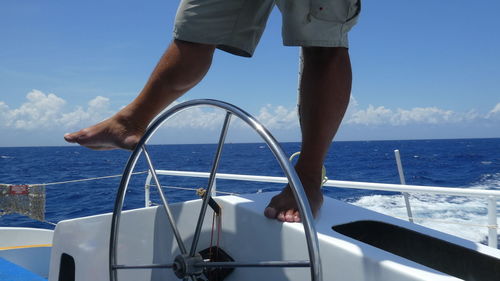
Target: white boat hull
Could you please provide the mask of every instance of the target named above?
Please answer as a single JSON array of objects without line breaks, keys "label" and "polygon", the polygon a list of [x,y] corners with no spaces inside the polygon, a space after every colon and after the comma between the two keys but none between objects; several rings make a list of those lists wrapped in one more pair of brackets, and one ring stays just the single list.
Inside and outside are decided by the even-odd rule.
[{"label": "white boat hull", "polygon": [[[396,225],[447,241],[500,260],[500,251],[495,249],[390,217],[329,198],[325,198],[325,203],[316,221],[316,228],[318,233],[323,274],[323,280],[382,280],[386,281],[421,280],[462,280],[402,257],[343,235],[333,230],[332,226],[363,220],[378,221]],[[273,193],[243,196],[225,196],[216,198],[223,210],[222,234],[219,246],[238,262],[246,262],[277,260],[308,260],[307,248],[301,223],[282,223],[265,218],[261,213]],[[94,280],[109,280],[109,242],[111,214],[61,221],[56,227],[50,265],[50,281],[58,281],[61,270],[61,256],[66,253],[75,261],[75,281]],[[127,211],[122,214],[118,244],[118,263],[125,265],[160,264],[170,264],[179,251],[162,207],[152,207]],[[238,268],[224,280],[289,280],[310,280],[309,268]],[[191,245],[193,235],[199,212],[200,199],[171,205],[180,233],[188,250]],[[171,269],[121,269],[118,274],[118,280],[178,280]],[[198,251],[210,247],[210,236],[212,225],[212,212],[208,211],[202,230]]]}]

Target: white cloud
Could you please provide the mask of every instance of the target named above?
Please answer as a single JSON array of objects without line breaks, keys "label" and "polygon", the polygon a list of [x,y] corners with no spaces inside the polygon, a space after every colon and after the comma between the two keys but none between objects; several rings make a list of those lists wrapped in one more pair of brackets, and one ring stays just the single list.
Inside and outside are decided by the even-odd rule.
[{"label": "white cloud", "polygon": [[[79,129],[101,121],[111,115],[115,112],[109,109],[110,103],[110,99],[99,96],[89,101],[86,107],[78,106],[69,111],[67,108],[67,102],[63,99],[52,93],[46,94],[38,90],[33,90],[26,95],[27,101],[18,108],[12,109],[4,102],[0,101],[0,127],[14,129],[30,130],[41,129],[52,129],[56,128],[67,129]],[[166,127],[175,128],[210,129],[220,128],[224,119],[225,113],[221,110],[214,109],[203,107],[197,107],[182,112],[174,117],[166,123]],[[296,128],[298,125],[297,113],[295,108],[289,108],[279,105],[278,106],[266,105],[260,109],[257,119],[270,129],[285,129]],[[234,122],[236,118],[233,118],[234,126],[244,126],[239,121]],[[176,101],[165,110],[180,103]]]},{"label": "white cloud", "polygon": [[51,127],[54,120],[61,109],[65,105],[65,101],[53,94],[46,95],[40,91],[34,90],[28,93],[26,97],[28,101],[16,109],[11,109],[4,103],[1,109],[2,111],[1,117],[2,116],[3,125],[7,127],[12,127],[18,129],[30,129],[42,127],[43,128]]},{"label": "white cloud", "polygon": [[221,110],[216,110],[205,108],[200,107],[196,107],[182,112],[172,118],[172,120],[166,123],[166,127],[177,128],[183,128],[206,129],[212,129],[221,126],[223,122],[224,118],[224,112]]},{"label": "white cloud", "polygon": [[457,114],[450,110],[445,110],[434,107],[430,107],[424,108],[417,107],[409,110],[399,109],[391,116],[390,121],[390,125],[405,125],[414,123],[421,124],[429,124],[452,123],[463,121],[463,117]]},{"label": "white cloud", "polygon": [[260,109],[260,111],[256,118],[258,120],[266,127],[270,129],[290,129],[298,127],[298,123],[297,108],[287,108],[281,105],[277,106],[273,106],[269,104]]},{"label": "white cloud", "polygon": [[4,102],[0,102],[0,127],[27,130],[42,129],[65,128],[72,128],[76,126],[88,125],[91,123],[100,121],[112,113],[108,110],[109,103],[109,99],[99,96],[90,101],[87,108],[78,107],[73,111],[69,112],[65,112],[66,101],[52,93],[46,94],[38,90],[33,90],[26,95],[27,101],[18,108],[12,109]]},{"label": "white cloud", "polygon": [[500,119],[500,103],[497,103],[495,106],[486,116],[487,119]]},{"label": "white cloud", "polygon": [[465,121],[473,121],[473,120],[481,118],[480,114],[474,110],[471,110],[464,114]]},{"label": "white cloud", "polygon": [[370,104],[366,110],[357,110],[353,109],[349,116],[347,116],[346,124],[353,124],[374,125],[378,125],[388,123],[393,115],[393,112],[389,109],[385,108],[384,106],[380,106],[376,108]]},{"label": "white cloud", "polygon": [[358,125],[381,125],[402,126],[414,124],[427,124],[431,125],[444,124],[455,124],[463,122],[471,122],[494,118],[495,116],[500,117],[500,103],[486,115],[477,113],[474,109],[464,113],[456,112],[452,110],[441,109],[436,107],[417,107],[409,109],[403,109],[399,108],[395,110],[382,106],[377,107],[370,105],[365,109],[359,109],[357,103],[350,107],[345,119],[345,124]]},{"label": "white cloud", "polygon": [[57,121],[60,125],[66,128],[74,128],[80,126],[84,126],[99,122],[108,117],[113,113],[109,109],[109,99],[101,96],[97,96],[97,97],[88,102],[88,106],[86,110],[79,106],[74,111],[66,113],[61,113],[61,114]]},{"label": "white cloud", "polygon": [[[203,107],[196,107],[182,112],[175,116],[165,124],[166,127],[175,128],[187,128],[210,129],[221,128],[226,113],[222,110]],[[268,129],[292,129],[298,127],[298,118],[296,108],[287,108],[281,105],[275,106],[269,104],[259,109],[259,114],[254,117]],[[240,128],[243,127],[247,127],[238,118],[232,117],[231,122],[232,126]],[[180,103],[176,101],[163,111],[165,111],[175,105]]]},{"label": "white cloud", "polygon": [[[26,95],[27,101],[18,108],[11,108],[4,102],[0,100],[0,128],[6,128],[22,130],[49,129],[63,129],[68,130],[79,129],[94,124],[112,115],[115,111],[110,109],[110,99],[99,96],[89,101],[86,106],[78,106],[72,109],[68,109],[67,102],[53,93],[46,94],[38,90],[33,90]],[[352,97],[344,122],[345,125],[352,125],[381,126],[385,125],[396,126],[403,126],[417,124],[458,124],[464,122],[477,122],[500,119],[500,103],[497,103],[487,114],[481,114],[473,110],[463,113],[432,107],[417,107],[409,109],[391,109],[384,106],[376,106],[370,105],[366,108],[360,108],[356,99]],[[167,123],[166,127],[177,128],[208,129],[220,128],[224,118],[224,112],[220,110],[215,110],[202,107],[198,107],[183,112]],[[272,130],[296,130],[299,126],[296,107],[287,108],[281,105],[272,105],[268,104],[260,109],[256,117],[264,126]],[[234,122],[233,126],[242,126],[241,122]],[[178,104],[177,100],[171,106]]]}]

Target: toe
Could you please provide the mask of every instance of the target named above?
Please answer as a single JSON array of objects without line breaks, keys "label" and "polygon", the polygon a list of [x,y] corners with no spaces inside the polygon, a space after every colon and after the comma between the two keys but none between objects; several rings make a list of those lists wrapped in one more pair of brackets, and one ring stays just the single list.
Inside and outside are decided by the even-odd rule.
[{"label": "toe", "polygon": [[295,214],[294,216],[295,211],[293,210],[288,210],[287,212],[286,210],[285,217],[285,221],[290,222],[295,222]]},{"label": "toe", "polygon": [[268,218],[273,219],[277,218],[278,213],[276,209],[273,207],[270,206],[266,207],[264,211],[264,215]]},{"label": "toe", "polygon": [[87,138],[91,137],[92,136],[89,131],[88,128],[75,132],[71,133],[68,133],[64,135],[64,139],[69,142],[81,144],[86,142]]},{"label": "toe", "polygon": [[286,220],[285,212],[280,212],[277,216],[276,218],[280,221],[283,222],[287,221]]},{"label": "toe", "polygon": [[294,222],[299,222],[301,221],[299,212],[297,211],[295,211],[293,216]]},{"label": "toe", "polygon": [[69,142],[73,143],[76,142],[76,134],[74,133],[67,133],[64,135],[64,139],[68,142]]}]

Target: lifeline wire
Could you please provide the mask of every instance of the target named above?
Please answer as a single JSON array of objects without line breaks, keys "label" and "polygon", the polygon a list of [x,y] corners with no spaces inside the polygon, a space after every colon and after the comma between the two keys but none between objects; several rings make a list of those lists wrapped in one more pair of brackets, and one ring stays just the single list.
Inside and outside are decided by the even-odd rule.
[{"label": "lifeline wire", "polygon": [[[104,179],[111,178],[121,177],[123,175],[121,174],[117,175],[116,175],[97,177],[89,178],[74,180],[64,181],[48,183],[44,183],[44,185],[57,185],[71,183],[87,181]],[[143,174],[148,172],[146,171],[140,171],[142,172],[138,172],[132,173],[132,175]]]},{"label": "lifeline wire", "polygon": [[[173,189],[184,190],[195,191],[199,191],[199,188],[180,187],[176,186],[165,186],[163,185],[160,187],[164,188]],[[224,194],[229,195],[240,195],[240,194],[232,192],[228,192],[220,191],[217,190],[216,193]],[[153,185],[147,185],[150,186],[155,186],[155,184],[151,184]],[[202,190],[206,191],[205,189]]]},{"label": "lifeline wire", "polygon": [[[71,183],[90,181],[97,180],[113,178],[121,177],[123,175],[121,174],[117,175],[114,175],[98,177],[87,178],[74,180],[63,181],[55,182],[51,182],[42,184],[40,184],[45,186],[54,185],[59,185]],[[197,191],[197,189],[195,188],[191,188],[172,186],[160,186],[163,188],[175,189],[184,190]],[[238,195],[237,193],[225,192],[220,191],[216,191],[216,193],[231,195]],[[56,226],[56,223],[51,222],[44,219],[42,220],[39,221],[55,226]],[[142,171],[140,172],[135,172],[131,175],[135,175],[148,173],[148,171]],[[152,185],[147,185],[150,186]]]}]

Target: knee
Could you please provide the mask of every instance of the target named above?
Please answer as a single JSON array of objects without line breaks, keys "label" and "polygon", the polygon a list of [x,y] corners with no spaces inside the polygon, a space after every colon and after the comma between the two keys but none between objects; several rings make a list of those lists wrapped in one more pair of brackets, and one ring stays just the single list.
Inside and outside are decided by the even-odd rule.
[{"label": "knee", "polygon": [[215,50],[215,45],[210,44],[206,44],[194,42],[184,41],[185,40],[174,39],[174,40],[172,43],[180,48],[193,49],[201,51],[205,50],[206,51],[211,51]]},{"label": "knee", "polygon": [[215,45],[199,43],[180,40],[178,39],[174,39],[172,43],[172,45],[176,47],[181,53],[186,53],[202,55],[213,55],[214,52],[216,47]]}]

